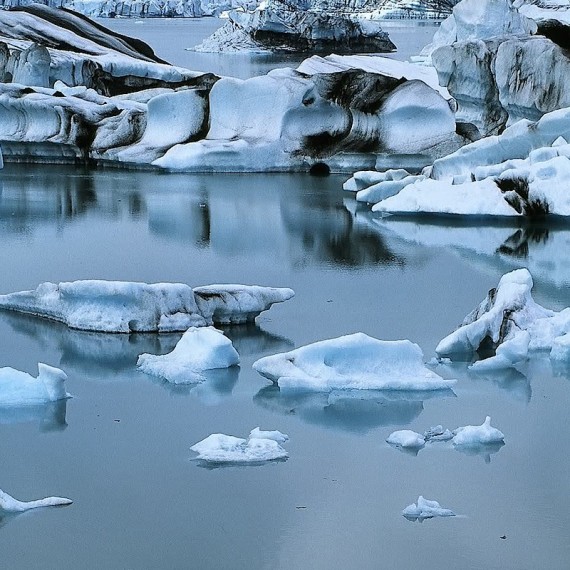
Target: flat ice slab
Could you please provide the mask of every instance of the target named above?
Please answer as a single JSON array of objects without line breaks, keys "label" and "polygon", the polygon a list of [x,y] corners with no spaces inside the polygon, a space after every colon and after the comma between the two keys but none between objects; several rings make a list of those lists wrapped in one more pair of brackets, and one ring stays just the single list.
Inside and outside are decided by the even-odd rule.
[{"label": "flat ice slab", "polygon": [[67,375],[61,370],[38,362],[38,376],[34,378],[30,374],[7,367],[0,368],[0,406],[11,406],[34,405],[60,400],[70,397],[65,388],[65,382]]},{"label": "flat ice slab", "polygon": [[16,513],[19,512],[23,512],[31,509],[43,507],[58,506],[70,505],[73,501],[67,498],[57,497],[50,497],[38,500],[24,502],[17,500],[0,489],[0,511]]},{"label": "flat ice slab", "polygon": [[395,341],[381,341],[361,333],[357,333],[333,339],[317,342],[289,352],[265,357],[255,362],[252,367],[258,372],[283,388],[325,391],[336,389],[399,390],[433,390],[450,389],[455,381],[445,380],[424,366],[423,361],[423,354],[419,346],[407,340]]},{"label": "flat ice slab", "polygon": [[457,446],[476,446],[501,443],[504,443],[504,434],[500,431],[490,425],[491,419],[488,415],[483,424],[479,426],[466,426],[457,428],[454,432],[454,436],[452,440],[453,444]]},{"label": "flat ice slab", "polygon": [[288,452],[273,438],[259,437],[240,438],[223,434],[213,434],[192,446],[191,450],[198,454],[197,459],[207,463],[220,464],[257,464],[277,460],[288,458]]},{"label": "flat ice slab", "polygon": [[402,515],[408,519],[414,521],[418,520],[420,521],[428,518],[441,517],[447,517],[456,516],[452,510],[444,508],[443,509],[437,501],[425,499],[421,494],[418,499],[417,503],[413,503],[407,507],[402,511]]},{"label": "flat ice slab", "polygon": [[222,332],[212,327],[191,327],[183,335],[172,352],[162,355],[143,354],[139,356],[137,365],[141,371],[151,375],[157,376],[175,384],[183,384],[201,382],[204,378],[202,372],[206,370],[225,368],[239,364],[239,356],[232,343]]},{"label": "flat ice slab", "polygon": [[241,285],[215,285],[208,287],[199,287],[194,290],[188,285],[180,283],[159,283],[153,284],[96,280],[55,283],[44,282],[34,290],[0,295],[0,308],[21,312],[62,322],[72,328],[91,331],[117,333],[144,332],[169,332],[184,331],[193,326],[206,326],[215,323],[240,323],[252,321],[263,311],[268,309],[273,304],[290,298],[295,294],[291,289]]}]

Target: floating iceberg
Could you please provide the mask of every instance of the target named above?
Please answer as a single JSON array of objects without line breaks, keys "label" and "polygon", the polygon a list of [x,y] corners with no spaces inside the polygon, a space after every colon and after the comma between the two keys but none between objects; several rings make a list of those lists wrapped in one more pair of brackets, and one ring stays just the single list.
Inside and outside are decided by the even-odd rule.
[{"label": "floating iceberg", "polygon": [[504,443],[504,434],[500,431],[490,425],[491,419],[488,415],[483,424],[479,426],[466,426],[457,428],[454,432],[454,436],[451,442],[456,446],[466,446],[464,447]]},{"label": "floating iceberg", "polygon": [[239,364],[239,356],[232,343],[222,332],[212,327],[204,327],[200,328],[192,327],[185,332],[173,351],[165,355],[143,354],[139,356],[137,365],[142,372],[159,377],[176,384],[193,383],[201,380],[203,371],[233,366]]},{"label": "floating iceberg", "polygon": [[156,284],[95,280],[56,283],[41,283],[36,290],[0,295],[0,309],[16,311],[62,322],[72,328],[90,331],[120,333],[143,332],[167,332],[184,331],[193,326],[207,326],[214,322],[231,323],[249,322],[273,304],[291,298],[295,293],[290,289],[284,289],[241,285],[219,285],[194,290],[186,284],[176,283],[160,283]]},{"label": "floating iceberg", "polygon": [[426,441],[425,437],[418,433],[410,430],[400,430],[392,433],[386,440],[389,444],[399,447],[413,449],[419,449],[424,447]]},{"label": "floating iceberg", "polygon": [[250,432],[249,439],[268,439],[276,441],[278,443],[284,443],[289,440],[289,436],[277,430],[265,431],[259,429],[261,428],[257,427]]},{"label": "floating iceberg", "polygon": [[0,368],[0,406],[12,406],[35,405],[64,399],[70,397],[65,388],[65,382],[67,375],[61,370],[38,362],[39,375],[35,378],[28,374],[8,367]]},{"label": "floating iceberg", "polygon": [[192,446],[191,450],[198,454],[196,459],[206,463],[221,464],[257,464],[270,461],[287,459],[288,455],[287,451],[274,439],[265,437],[250,437],[245,439],[223,434],[213,434]]},{"label": "floating iceberg", "polygon": [[442,425],[438,425],[432,427],[425,431],[423,436],[426,442],[448,441],[453,438],[453,433],[448,429],[444,429]]},{"label": "floating iceberg", "polygon": [[557,312],[545,308],[535,302],[531,294],[533,282],[530,272],[526,269],[519,269],[504,275],[496,288],[492,289],[480,305],[467,316],[460,327],[441,341],[436,348],[437,355],[458,359],[478,352],[482,353],[494,351],[495,355],[476,361],[472,368],[478,371],[482,371],[509,367],[526,360],[532,351],[547,351],[556,359],[565,358],[566,352],[562,349],[568,341],[570,330],[570,308]]},{"label": "floating iceberg", "polygon": [[0,511],[2,511],[14,513],[23,512],[31,509],[43,507],[58,506],[70,505],[73,501],[69,499],[60,497],[50,497],[38,500],[27,502],[23,502],[15,499],[11,496],[1,490],[0,491]]},{"label": "floating iceberg", "polygon": [[419,346],[407,340],[397,341],[381,341],[360,333],[356,333],[338,338],[314,343],[286,353],[265,357],[252,364],[255,370],[282,388],[301,389],[317,391],[330,391],[335,389],[354,390],[438,390],[451,388],[453,381],[445,380],[425,367],[423,363],[423,354]]},{"label": "floating iceberg", "polygon": [[424,497],[420,495],[416,503],[413,503],[407,507],[402,511],[402,515],[408,519],[414,521],[421,521],[424,519],[438,517],[445,517],[456,516],[454,512],[448,509],[442,508],[440,504],[436,501],[424,499]]}]

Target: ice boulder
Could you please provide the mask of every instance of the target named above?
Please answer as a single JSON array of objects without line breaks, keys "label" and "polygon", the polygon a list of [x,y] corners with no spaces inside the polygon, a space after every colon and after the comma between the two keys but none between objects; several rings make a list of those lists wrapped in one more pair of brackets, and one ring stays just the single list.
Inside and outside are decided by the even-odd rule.
[{"label": "ice boulder", "polygon": [[0,491],[0,513],[3,511],[9,513],[14,513],[23,512],[35,508],[55,506],[63,506],[72,504],[73,501],[69,499],[60,497],[52,497],[26,502],[19,501],[1,490]]},{"label": "ice boulder", "polygon": [[142,372],[159,377],[176,384],[194,383],[201,380],[203,371],[233,366],[239,364],[239,356],[232,344],[231,340],[224,336],[223,332],[211,327],[191,327],[185,332],[173,351],[165,355],[143,354],[139,356],[137,365]]},{"label": "ice boulder", "polygon": [[194,289],[183,283],[163,283],[151,284],[131,282],[92,280],[56,283],[44,282],[32,291],[19,292],[0,296],[0,309],[16,311],[62,322],[72,328],[97,332],[123,333],[140,332],[168,332],[185,331],[191,327],[199,327],[219,323],[242,323],[254,320],[262,311],[266,310],[273,304],[291,298],[294,294],[291,289],[240,285],[216,285]]},{"label": "ice boulder", "polygon": [[425,446],[426,439],[420,434],[411,430],[400,430],[392,433],[386,440],[388,443],[397,447],[412,449],[419,449]]},{"label": "ice boulder", "polygon": [[400,390],[438,390],[451,388],[453,381],[445,380],[425,367],[423,363],[423,354],[420,347],[408,340],[394,341],[381,341],[361,333],[357,333],[333,339],[317,342],[289,352],[265,357],[255,362],[252,368],[282,388],[299,389],[328,392],[335,389]]},{"label": "ice boulder", "polygon": [[65,382],[67,375],[61,370],[38,362],[39,375],[35,378],[29,374],[8,367],[0,368],[0,406],[11,406],[34,405],[65,399],[69,396],[65,389]]},{"label": "ice boulder", "polygon": [[402,511],[402,515],[408,519],[414,521],[421,521],[424,519],[438,517],[446,517],[455,516],[455,513],[451,509],[442,508],[440,504],[437,501],[425,499],[420,495],[416,503],[413,503],[407,507]]},{"label": "ice boulder", "polygon": [[488,415],[483,424],[479,426],[466,426],[457,428],[454,432],[454,436],[451,442],[456,446],[479,446],[493,444],[504,443],[504,434],[490,425],[491,419]]},{"label": "ice boulder", "polygon": [[270,461],[287,459],[288,455],[287,451],[273,438],[251,436],[247,439],[240,438],[223,434],[213,434],[193,445],[190,449],[198,454],[196,459],[208,464],[258,464]]}]

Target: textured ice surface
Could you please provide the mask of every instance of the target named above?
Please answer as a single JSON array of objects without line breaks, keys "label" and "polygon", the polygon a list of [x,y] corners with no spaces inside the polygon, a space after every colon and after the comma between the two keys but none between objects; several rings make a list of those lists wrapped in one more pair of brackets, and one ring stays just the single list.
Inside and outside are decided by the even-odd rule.
[{"label": "textured ice surface", "polygon": [[387,443],[404,448],[417,449],[421,448],[425,445],[426,439],[420,434],[411,430],[400,430],[394,432],[386,439]]},{"label": "textured ice surface", "polygon": [[68,505],[72,504],[72,500],[60,497],[51,497],[27,502],[23,502],[15,499],[0,489],[0,511],[11,512],[15,513],[41,507],[60,506]]},{"label": "textured ice surface", "polygon": [[69,394],[65,391],[65,382],[67,375],[61,370],[38,362],[39,375],[35,378],[29,374],[8,367],[0,368],[0,406],[8,406],[31,405],[46,403],[68,398]]},{"label": "textured ice surface", "polygon": [[252,437],[245,439],[223,434],[213,434],[192,446],[191,450],[198,454],[196,459],[209,463],[220,463],[254,464],[287,458],[288,454],[275,439]]},{"label": "textured ice surface", "polygon": [[479,426],[468,426],[460,427],[454,430],[453,444],[457,446],[475,446],[491,444],[504,443],[504,434],[500,431],[490,425],[491,419],[488,415],[483,424]]},{"label": "textured ice surface", "polygon": [[257,427],[250,432],[249,439],[268,439],[276,441],[278,443],[284,443],[289,440],[289,436],[277,430],[265,431],[259,429],[261,428]]},{"label": "textured ice surface", "polygon": [[361,333],[357,333],[333,339],[317,342],[286,353],[265,357],[252,364],[255,370],[283,388],[300,389],[319,391],[329,391],[336,389],[401,390],[434,390],[451,388],[453,381],[445,380],[425,367],[423,363],[423,354],[420,347],[408,340],[396,341],[381,341]]},{"label": "textured ice surface", "polygon": [[425,499],[420,495],[416,503],[413,503],[407,507],[402,512],[403,516],[411,520],[420,520],[437,517],[446,517],[455,516],[455,513],[451,509],[442,508],[440,504],[437,501]]},{"label": "textured ice surface", "polygon": [[202,379],[201,371],[225,368],[239,364],[239,356],[232,343],[222,332],[212,327],[191,327],[183,335],[172,352],[162,355],[143,354],[139,356],[137,365],[141,371],[164,379],[175,384],[194,383]]}]

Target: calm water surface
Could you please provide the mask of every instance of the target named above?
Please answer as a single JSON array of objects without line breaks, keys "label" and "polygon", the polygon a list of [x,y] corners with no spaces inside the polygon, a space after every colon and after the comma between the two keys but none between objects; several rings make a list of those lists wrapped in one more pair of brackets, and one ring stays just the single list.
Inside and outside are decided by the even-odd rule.
[{"label": "calm water surface", "polygon": [[[570,305],[569,231],[565,227],[523,231],[513,227],[469,228],[376,220],[356,207],[340,189],[341,178],[316,179],[301,175],[171,175],[8,165],[0,177],[0,293],[32,288],[40,282],[95,278],[147,281],[180,281],[196,286],[220,281],[294,287],[297,297],[264,313],[255,326],[226,329],[242,358],[240,371],[222,371],[201,385],[174,388],[136,371],[137,354],[169,352],[180,335],[100,335],[71,331],[61,325],[0,312],[1,364],[35,373],[38,360],[61,367],[69,374],[68,388],[74,397],[65,403],[29,409],[0,409],[0,488],[23,500],[54,494],[72,497],[74,504],[68,508],[39,510],[0,519],[1,567],[9,569],[377,569],[566,569],[570,558],[569,429],[570,375],[539,358],[522,371],[479,377],[458,366],[446,374],[459,379],[453,395],[400,396],[382,393],[283,396],[250,368],[256,358],[358,330],[383,339],[408,338],[419,343],[429,360],[438,341],[458,324],[507,270],[528,265],[535,275],[537,300],[554,308]],[[289,433],[289,461],[262,466],[205,469],[190,460],[189,446],[214,432],[246,436],[257,425]],[[439,423],[449,428],[482,422],[487,413],[506,435],[505,447],[467,456],[444,445],[428,447],[415,456],[394,450],[383,441],[395,429],[423,430]],[[399,513],[422,494],[465,516],[411,524]]]}]

